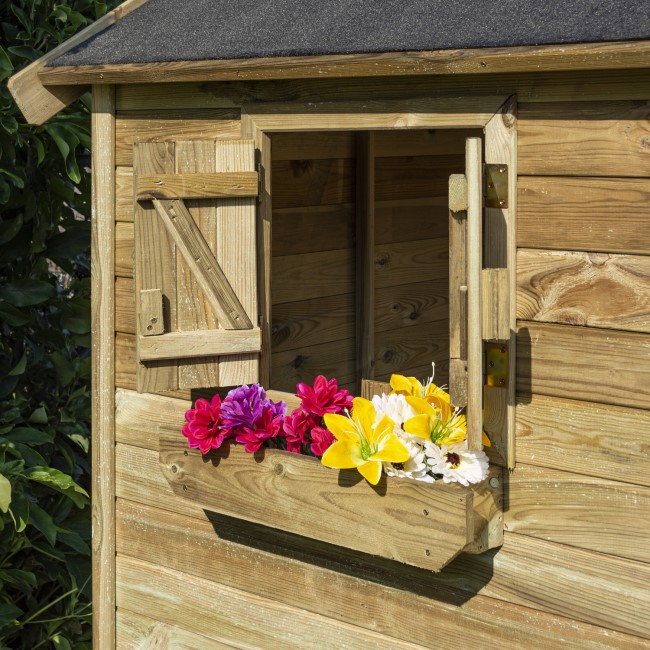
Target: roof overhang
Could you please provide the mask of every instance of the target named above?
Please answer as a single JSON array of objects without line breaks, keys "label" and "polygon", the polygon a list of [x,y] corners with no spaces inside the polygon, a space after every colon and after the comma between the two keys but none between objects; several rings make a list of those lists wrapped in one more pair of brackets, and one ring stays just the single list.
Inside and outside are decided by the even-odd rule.
[{"label": "roof overhang", "polygon": [[34,124],[41,124],[81,96],[93,84],[139,84],[156,83],[296,79],[336,77],[341,78],[406,75],[446,75],[583,70],[639,69],[650,67],[650,40],[555,45],[443,50],[424,52],[404,52],[215,60],[72,66],[48,66],[49,62],[103,30],[146,2],[146,0],[129,0],[9,79],[8,87],[27,121]]}]

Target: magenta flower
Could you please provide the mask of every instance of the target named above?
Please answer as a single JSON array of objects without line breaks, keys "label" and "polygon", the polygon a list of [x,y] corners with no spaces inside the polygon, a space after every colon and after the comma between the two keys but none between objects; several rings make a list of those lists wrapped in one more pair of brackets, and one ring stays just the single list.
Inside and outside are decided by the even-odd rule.
[{"label": "magenta flower", "polygon": [[219,448],[229,436],[229,431],[223,427],[222,416],[222,404],[219,395],[213,395],[211,402],[201,398],[197,399],[194,408],[185,412],[186,423],[182,429],[182,433],[188,440],[188,447],[193,448],[199,448],[202,454],[207,454],[210,450]]},{"label": "magenta flower", "polygon": [[275,414],[274,405],[263,407],[260,417],[256,421],[254,427],[245,427],[245,433],[240,433],[236,438],[236,442],[244,444],[247,452],[252,453],[258,451],[263,444],[268,440],[279,436],[282,432],[283,416]]},{"label": "magenta flower", "polygon": [[310,447],[312,453],[316,456],[322,456],[325,452],[336,440],[329,430],[320,426],[316,426],[311,431],[312,443]]},{"label": "magenta flower", "polygon": [[301,453],[302,445],[307,443],[309,439],[309,430],[318,424],[318,418],[306,412],[302,407],[298,407],[289,415],[284,418],[283,429],[283,433],[286,440],[286,446],[287,450],[293,453]]},{"label": "magenta flower", "polygon": [[301,405],[304,410],[311,414],[321,417],[327,413],[337,414],[341,413],[344,409],[352,409],[352,397],[346,389],[339,389],[336,379],[327,380],[324,376],[320,375],[314,381],[314,386],[312,387],[304,383],[297,384],[297,396],[301,398]]}]

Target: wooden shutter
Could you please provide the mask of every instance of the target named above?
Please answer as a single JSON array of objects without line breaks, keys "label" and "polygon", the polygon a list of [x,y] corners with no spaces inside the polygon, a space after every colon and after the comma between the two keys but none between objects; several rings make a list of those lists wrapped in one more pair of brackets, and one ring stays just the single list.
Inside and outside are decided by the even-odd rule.
[{"label": "wooden shutter", "polygon": [[248,140],[225,141],[184,141],[157,143],[135,143],[134,148],[135,219],[135,273],[137,376],[137,391],[149,392],[202,387],[230,386],[258,381],[261,336],[258,324],[255,214],[258,189],[254,143]]}]

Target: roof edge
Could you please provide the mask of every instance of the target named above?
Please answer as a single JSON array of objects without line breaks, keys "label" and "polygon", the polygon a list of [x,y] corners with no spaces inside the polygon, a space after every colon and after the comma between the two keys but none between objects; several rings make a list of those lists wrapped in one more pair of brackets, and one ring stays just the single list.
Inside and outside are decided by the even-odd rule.
[{"label": "roof edge", "polygon": [[118,84],[257,80],[303,78],[384,76],[429,74],[433,75],[549,71],[650,68],[650,40],[609,42],[556,45],[444,50],[424,52],[401,52],[244,59],[89,65],[81,66],[51,66],[38,71],[41,82],[51,87],[80,84]]},{"label": "roof edge", "polygon": [[28,123],[40,125],[77,99],[86,91],[88,83],[68,83],[52,87],[41,80],[40,74],[52,60],[104,30],[147,2],[149,0],[127,0],[43,56],[21,70],[10,78],[7,85],[15,101]]}]

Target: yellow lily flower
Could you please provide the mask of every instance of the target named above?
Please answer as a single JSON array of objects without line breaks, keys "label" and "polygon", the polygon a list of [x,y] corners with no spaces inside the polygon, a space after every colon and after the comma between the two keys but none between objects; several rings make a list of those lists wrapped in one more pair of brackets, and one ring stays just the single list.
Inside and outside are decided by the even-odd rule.
[{"label": "yellow lily flower", "polygon": [[401,375],[393,374],[390,381],[391,388],[393,389],[392,394],[400,394],[406,397],[410,396],[423,399],[435,407],[442,408],[443,403],[450,404],[450,398],[449,394],[437,385],[433,383],[433,376],[429,378],[424,385],[415,377],[406,377]]},{"label": "yellow lily flower", "polygon": [[382,468],[382,462],[403,463],[409,459],[409,451],[393,432],[394,422],[385,415],[375,427],[376,413],[371,401],[357,397],[353,401],[353,409],[349,416],[334,414],[324,414],[324,424],[337,440],[326,451],[321,460],[322,464],[328,467],[340,469],[356,468],[369,483],[376,485],[380,479]]},{"label": "yellow lily flower", "polygon": [[465,415],[460,415],[459,410],[453,408],[449,402],[441,400],[439,405],[434,406],[424,399],[407,395],[406,400],[418,415],[404,422],[404,429],[407,433],[427,439],[438,445],[451,445],[465,440],[467,436],[467,425]]}]

